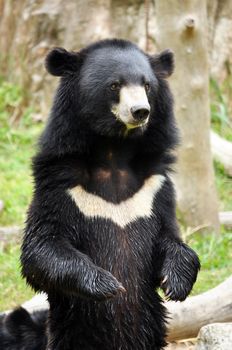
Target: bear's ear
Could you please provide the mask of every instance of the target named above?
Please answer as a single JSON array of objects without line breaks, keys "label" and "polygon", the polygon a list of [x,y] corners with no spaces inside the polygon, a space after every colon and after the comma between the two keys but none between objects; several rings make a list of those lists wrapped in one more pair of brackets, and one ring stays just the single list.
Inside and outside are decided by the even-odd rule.
[{"label": "bear's ear", "polygon": [[167,78],[168,77],[173,73],[174,69],[174,54],[170,49],[166,49],[168,50],[165,50],[160,53],[149,57],[151,65],[155,73],[159,76],[163,78]]},{"label": "bear's ear", "polygon": [[77,70],[80,65],[80,61],[78,53],[73,52],[69,52],[62,48],[53,48],[48,54],[45,60],[45,66],[48,72],[53,75],[56,76],[62,76],[66,74],[67,73],[71,73],[77,71]]}]

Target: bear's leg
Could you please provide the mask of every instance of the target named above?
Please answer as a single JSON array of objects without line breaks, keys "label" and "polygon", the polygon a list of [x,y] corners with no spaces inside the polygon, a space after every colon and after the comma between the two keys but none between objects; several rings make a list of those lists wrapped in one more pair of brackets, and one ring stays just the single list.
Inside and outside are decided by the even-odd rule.
[{"label": "bear's leg", "polygon": [[165,294],[168,299],[176,301],[184,301],[191,291],[194,283],[195,283],[199,269],[200,269],[200,263],[197,254],[186,244],[182,242],[174,241],[168,241],[166,244],[165,257],[161,273],[161,287],[164,291]]},{"label": "bear's leg", "polygon": [[26,239],[23,243],[21,259],[22,267],[22,273],[27,280],[35,289],[47,292],[56,290],[65,294],[85,297],[100,301],[115,296],[119,291],[126,292],[123,287],[111,273],[95,265],[88,256],[77,250],[68,242],[64,238],[56,237],[52,240],[44,240],[41,244],[39,235],[35,235],[32,240]]}]

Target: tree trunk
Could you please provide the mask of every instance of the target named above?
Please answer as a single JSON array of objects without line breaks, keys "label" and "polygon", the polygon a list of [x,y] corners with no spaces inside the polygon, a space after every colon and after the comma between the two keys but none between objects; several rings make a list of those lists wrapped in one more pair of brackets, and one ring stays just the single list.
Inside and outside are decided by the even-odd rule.
[{"label": "tree trunk", "polygon": [[68,49],[73,50],[77,50],[82,47],[91,42],[109,36],[110,32],[109,27],[109,14],[110,0],[99,0],[95,1],[91,0],[82,1],[78,0],[40,0],[36,1],[26,0],[10,1],[12,0],[0,0],[0,49],[1,53],[0,60],[2,71],[12,82],[20,84],[26,92],[24,104],[33,104],[40,113],[46,116],[51,102],[52,92],[57,84],[56,80],[48,75],[44,68],[44,59],[48,50],[55,46],[64,46]]},{"label": "tree trunk", "polygon": [[224,81],[231,72],[228,68],[228,64],[232,65],[232,58],[231,60],[232,50],[232,0],[207,0],[208,26],[209,24],[209,38],[210,48],[209,46],[211,74],[214,79],[215,79],[220,83]]},{"label": "tree trunk", "polygon": [[88,0],[84,1],[78,0],[40,0],[36,1],[26,0],[13,1],[9,0],[0,0],[0,53],[1,75],[5,75],[10,80],[21,85],[26,93],[23,103],[25,106],[33,104],[36,109],[42,116],[46,116],[51,102],[52,93],[57,83],[55,79],[47,74],[44,68],[44,59],[48,50],[54,46],[62,46],[70,50],[77,50],[96,40],[112,37],[121,37],[138,43],[140,47],[145,48],[145,6],[143,0],[131,0],[127,1],[119,0]]},{"label": "tree trunk", "polygon": [[208,71],[207,48],[207,28],[206,1],[200,0],[183,1],[175,0],[157,0],[156,5],[157,25],[156,38],[159,49],[170,48],[174,51],[176,58],[176,70],[171,81],[171,86],[174,93],[176,104],[176,113],[182,137],[182,146],[179,150],[178,172],[176,179],[178,202],[180,211],[186,224],[191,227],[204,226],[212,228],[217,232],[219,228],[218,210],[214,179],[212,158],[210,148],[210,139],[209,135],[210,127],[209,94],[208,84],[209,78]]},{"label": "tree trunk", "polygon": [[[63,45],[70,49],[77,49],[92,41],[102,38],[118,36],[130,39],[138,43],[141,48],[147,47],[153,50],[156,46],[155,24],[156,20],[156,1],[146,0],[88,0],[84,1],[76,0],[52,0],[48,1],[44,0],[33,1],[29,0],[0,0],[0,31],[1,67],[2,73],[10,73],[11,77],[16,76],[18,81],[31,88],[30,84],[39,88],[44,77],[38,77],[38,69],[45,52],[52,46]],[[211,72],[215,78],[222,80],[228,73],[227,64],[231,63],[232,43],[232,0],[207,0],[207,9],[209,33],[209,51],[211,59]],[[31,73],[36,74],[33,78]]]}]

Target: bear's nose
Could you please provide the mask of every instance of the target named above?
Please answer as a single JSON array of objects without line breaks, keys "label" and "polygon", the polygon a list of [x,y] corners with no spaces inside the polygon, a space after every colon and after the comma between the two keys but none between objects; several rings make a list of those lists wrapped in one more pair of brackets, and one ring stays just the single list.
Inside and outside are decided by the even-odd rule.
[{"label": "bear's nose", "polygon": [[131,107],[131,113],[133,117],[136,121],[144,121],[148,116],[150,112],[150,107],[146,105],[147,106],[140,105],[135,106]]}]

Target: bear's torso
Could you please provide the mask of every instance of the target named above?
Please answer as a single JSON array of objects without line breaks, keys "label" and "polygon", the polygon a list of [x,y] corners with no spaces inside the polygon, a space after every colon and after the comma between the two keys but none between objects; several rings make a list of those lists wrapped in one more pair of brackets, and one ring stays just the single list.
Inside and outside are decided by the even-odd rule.
[{"label": "bear's torso", "polygon": [[[50,324],[51,335],[56,337],[57,349],[98,349],[127,350],[154,349],[157,339],[153,339],[155,331],[159,330],[163,338],[164,324],[156,321],[164,316],[163,307],[160,303],[160,299],[155,290],[159,283],[159,276],[154,273],[154,255],[159,254],[159,249],[156,243],[161,224],[158,213],[159,205],[156,199],[166,180],[164,174],[157,173],[153,159],[149,157],[134,156],[133,150],[125,151],[111,146],[95,149],[93,157],[80,158],[71,156],[51,165],[52,181],[50,185],[56,193],[56,199],[61,205],[60,220],[66,222],[72,233],[72,243],[76,248],[90,257],[96,265],[112,273],[122,284],[127,291],[106,302],[98,302],[90,301],[80,298],[67,298],[62,295],[52,293],[49,297],[52,318]],[[59,342],[59,334],[66,334]],[[49,187],[49,174],[45,181]],[[59,193],[63,194],[59,200]],[[61,322],[60,317],[66,320]],[[57,187],[53,186],[55,180]],[[156,271],[160,271],[159,265]],[[160,256],[157,261],[161,262]]]}]

